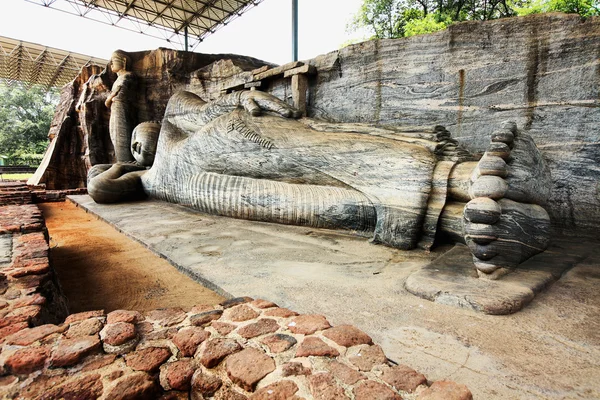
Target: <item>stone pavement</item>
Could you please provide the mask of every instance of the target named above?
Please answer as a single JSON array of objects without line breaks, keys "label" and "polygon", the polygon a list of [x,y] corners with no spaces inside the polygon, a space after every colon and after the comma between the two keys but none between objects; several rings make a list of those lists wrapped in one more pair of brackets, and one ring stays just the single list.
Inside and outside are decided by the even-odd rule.
[{"label": "stone pavement", "polygon": [[234,399],[372,399],[469,400],[473,397],[465,385],[446,380],[429,383],[426,377],[408,366],[392,362],[367,334],[351,325],[332,326],[325,316],[316,314],[300,314],[269,301],[246,297],[229,299],[215,306],[197,306],[188,311],[178,308],[157,309],[143,313],[129,310],[116,310],[107,314],[99,310],[68,315],[60,287],[49,260],[48,236],[42,215],[36,205],[8,205],[0,208],[0,397],[8,399]]},{"label": "stone pavement", "polygon": [[476,398],[503,399],[568,399],[600,397],[600,339],[597,334],[600,324],[600,297],[597,292],[600,276],[593,272],[599,262],[598,257],[591,257],[577,264],[558,281],[536,297],[524,310],[509,316],[492,316],[421,299],[407,292],[404,285],[409,276],[452,247],[446,247],[430,254],[419,251],[406,252],[370,244],[368,239],[331,231],[239,220],[201,214],[183,207],[152,201],[137,202],[115,205],[98,205],[87,196],[71,196],[72,200],[168,260],[178,268],[214,290],[228,297],[243,295],[266,299],[301,313],[326,315],[331,324],[351,324],[370,335],[392,361],[411,366],[434,380],[447,379],[467,384]]}]

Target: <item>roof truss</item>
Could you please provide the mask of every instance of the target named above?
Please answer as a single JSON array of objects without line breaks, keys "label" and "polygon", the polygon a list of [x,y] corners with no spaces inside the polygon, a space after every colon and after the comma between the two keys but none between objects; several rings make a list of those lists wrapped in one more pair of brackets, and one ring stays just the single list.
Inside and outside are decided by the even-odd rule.
[{"label": "roof truss", "polygon": [[4,37],[0,37],[0,80],[9,86],[15,82],[22,82],[28,85],[39,84],[47,88],[63,86],[75,78],[83,66],[93,64],[104,66],[108,65],[108,60],[97,58],[44,46],[37,44]]},{"label": "roof truss", "polygon": [[185,50],[185,31],[189,40],[189,49],[193,50],[206,37],[242,14],[264,0],[26,0],[32,3],[38,4],[132,31],[163,39]]}]

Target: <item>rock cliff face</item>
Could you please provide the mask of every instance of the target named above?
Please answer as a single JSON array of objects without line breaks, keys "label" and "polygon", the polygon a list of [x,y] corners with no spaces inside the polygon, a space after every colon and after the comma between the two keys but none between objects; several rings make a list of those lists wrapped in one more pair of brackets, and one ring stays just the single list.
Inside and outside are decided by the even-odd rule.
[{"label": "rock cliff face", "polygon": [[600,18],[583,19],[575,15],[543,14],[528,17],[504,19],[482,23],[472,22],[457,24],[442,32],[397,40],[384,40],[361,43],[311,60],[319,72],[309,86],[309,115],[336,121],[366,122],[387,125],[444,125],[463,145],[476,152],[483,151],[491,133],[505,120],[513,120],[535,139],[551,169],[553,184],[548,210],[555,228],[567,233],[577,230],[580,234],[595,235],[600,222],[600,173],[598,169],[600,132],[597,127],[600,120]]},{"label": "rock cliff face", "polygon": [[[583,19],[576,15],[542,14],[526,17],[456,24],[438,33],[395,40],[371,41],[347,47],[307,61],[315,69],[307,78],[307,116],[338,122],[361,122],[379,125],[443,125],[471,151],[483,152],[492,132],[505,120],[512,120],[533,137],[551,169],[553,184],[548,210],[555,228],[561,232],[592,236],[600,222],[600,172],[597,165],[600,158],[600,134],[597,128],[600,117],[600,18]],[[138,94],[139,121],[160,119],[171,94],[184,87],[209,101],[230,88],[248,83],[248,72],[265,64],[241,56],[196,54],[160,49],[152,52],[132,53],[133,69],[142,82]],[[49,164],[48,169],[75,171],[78,177],[87,166],[113,157],[105,144],[108,137],[106,111],[98,104],[92,114],[96,125],[81,123],[81,116],[64,112],[62,102],[56,116],[63,121],[58,131],[84,143],[75,166],[72,156]],[[253,85],[291,102],[293,89],[290,79],[278,75]],[[51,187],[71,187],[85,183],[65,173],[47,184]],[[80,96],[81,88],[67,89],[71,96]],[[109,88],[115,77],[107,75],[103,81]],[[87,105],[102,98],[100,94],[87,100]]]}]

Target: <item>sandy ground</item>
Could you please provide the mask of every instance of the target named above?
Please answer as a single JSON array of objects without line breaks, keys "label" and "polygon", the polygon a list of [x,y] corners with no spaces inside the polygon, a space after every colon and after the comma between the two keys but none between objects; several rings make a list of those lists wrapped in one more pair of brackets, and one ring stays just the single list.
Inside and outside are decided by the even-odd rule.
[{"label": "sandy ground", "polygon": [[198,304],[217,304],[225,299],[221,296],[199,284],[177,270],[169,263],[107,224],[69,202],[40,204],[50,235],[51,259],[69,304],[70,313],[99,309],[103,309],[107,312],[117,309],[145,310],[168,307],[181,307],[186,309]]}]

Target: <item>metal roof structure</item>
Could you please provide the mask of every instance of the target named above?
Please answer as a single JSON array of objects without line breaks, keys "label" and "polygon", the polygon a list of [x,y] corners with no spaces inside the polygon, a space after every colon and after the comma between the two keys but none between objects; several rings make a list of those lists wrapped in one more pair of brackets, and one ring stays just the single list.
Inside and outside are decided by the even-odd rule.
[{"label": "metal roof structure", "polygon": [[264,0],[26,0],[33,3],[56,9],[104,23],[162,39],[179,46],[184,50],[193,49],[209,35],[239,16]]},{"label": "metal roof structure", "polygon": [[39,84],[47,88],[63,86],[73,80],[84,66],[94,64],[104,67],[108,64],[108,60],[88,56],[37,44],[4,37],[0,37],[0,80],[9,85],[19,81],[28,85]]}]

